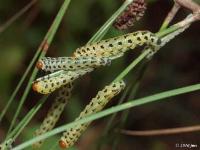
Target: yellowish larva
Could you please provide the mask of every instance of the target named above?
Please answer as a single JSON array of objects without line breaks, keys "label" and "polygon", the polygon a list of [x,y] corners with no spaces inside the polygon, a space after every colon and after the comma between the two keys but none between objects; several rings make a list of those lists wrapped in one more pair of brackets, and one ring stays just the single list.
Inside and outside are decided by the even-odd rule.
[{"label": "yellowish larva", "polygon": [[[104,88],[103,90],[98,92],[95,98],[94,97],[91,101],[80,114],[78,118],[76,120],[82,119],[84,117],[95,113],[101,111],[104,107],[113,97],[119,93],[125,88],[125,84],[123,81],[119,81],[119,82],[112,83]],[[59,142],[60,147],[63,148],[67,148],[73,145],[77,141],[80,136],[86,129],[90,123],[83,123],[85,124],[80,124],[75,126],[64,132]]]},{"label": "yellowish larva", "polygon": [[[58,91],[58,95],[50,108],[47,114],[47,115],[40,126],[40,128],[35,131],[35,136],[38,136],[43,134],[49,131],[54,128],[55,125],[64,109],[67,103],[71,96],[71,92],[73,87],[73,83],[68,83],[70,84],[65,85]],[[39,148],[43,142],[44,141],[40,141],[38,142],[33,144],[34,149],[35,148]]]}]

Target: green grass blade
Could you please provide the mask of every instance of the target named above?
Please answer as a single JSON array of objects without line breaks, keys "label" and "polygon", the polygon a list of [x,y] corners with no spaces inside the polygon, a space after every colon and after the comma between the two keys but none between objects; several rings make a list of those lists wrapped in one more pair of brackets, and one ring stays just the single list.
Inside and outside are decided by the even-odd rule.
[{"label": "green grass blade", "polygon": [[146,57],[149,53],[150,50],[148,50],[150,49],[146,50],[143,52],[142,53],[139,57],[138,57],[126,68],[117,76],[113,82],[116,82],[122,80],[133,68],[143,60],[145,59],[143,58],[147,58]]},{"label": "green grass blade", "polygon": [[64,131],[69,128],[75,126],[75,125],[84,123],[98,119],[114,113],[124,110],[134,107],[143,105],[149,103],[157,101],[165,100],[169,100],[170,99],[165,99],[173,96],[177,96],[178,95],[196,91],[199,90],[200,90],[200,84],[194,84],[196,85],[192,85],[167,91],[156,94],[149,96],[130,101],[120,105],[116,106],[110,108],[95,114],[89,116],[79,120],[57,128],[40,136],[34,138],[21,144],[14,148],[12,149],[15,150],[20,150],[25,148],[34,143],[47,138],[54,135]]},{"label": "green grass blade", "polygon": [[14,130],[10,133],[6,139],[6,140],[10,138],[12,138],[14,141],[17,137],[25,127],[30,121],[32,118],[42,106],[46,100],[47,100],[48,96],[43,96],[43,98],[39,101],[38,102],[26,115],[18,124],[16,128],[14,128]]},{"label": "green grass blade", "polygon": [[105,23],[95,34],[89,41],[88,43],[93,43],[91,42],[99,41],[102,37],[102,35],[104,35],[112,25],[115,20],[126,8],[132,1],[133,3],[133,0],[126,0],[118,10],[108,19]]}]

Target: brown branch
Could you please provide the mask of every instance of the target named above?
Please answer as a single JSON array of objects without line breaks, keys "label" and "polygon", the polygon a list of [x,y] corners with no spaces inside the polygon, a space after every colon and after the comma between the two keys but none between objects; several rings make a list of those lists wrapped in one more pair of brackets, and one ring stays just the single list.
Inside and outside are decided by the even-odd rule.
[{"label": "brown branch", "polygon": [[200,9],[200,5],[199,5],[192,0],[175,0],[175,2],[184,7],[191,10],[192,11],[194,12],[192,13],[197,13],[198,12],[199,14]]},{"label": "brown branch", "polygon": [[178,3],[174,3],[174,5],[171,10],[168,14],[166,18],[166,20],[170,23],[175,16],[179,9],[180,9],[180,5]]},{"label": "brown branch", "polygon": [[142,131],[126,130],[122,130],[124,129],[118,130],[119,133],[127,135],[136,136],[152,136],[165,135],[178,134],[190,132],[200,131],[200,125],[196,125],[196,126],[183,127],[177,128],[166,129],[150,130]]},{"label": "brown branch", "polygon": [[35,4],[37,0],[33,0],[31,1],[17,13],[8,20],[3,24],[0,26],[0,33],[1,33],[15,21],[20,17],[27,11]]}]

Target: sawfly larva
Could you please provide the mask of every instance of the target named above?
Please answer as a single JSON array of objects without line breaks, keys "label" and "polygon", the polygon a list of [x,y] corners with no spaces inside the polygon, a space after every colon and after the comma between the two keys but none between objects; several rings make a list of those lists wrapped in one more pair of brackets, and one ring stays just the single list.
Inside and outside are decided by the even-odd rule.
[{"label": "sawfly larva", "polygon": [[[65,85],[58,91],[58,95],[53,103],[50,108],[47,114],[47,115],[40,126],[40,128],[35,131],[35,136],[38,136],[43,134],[53,129],[60,116],[64,109],[67,103],[71,96],[71,92],[73,87],[73,83],[68,83],[70,84]],[[40,141],[33,144],[34,149],[35,148],[40,148],[43,142],[43,141]]]},{"label": "sawfly larva", "polygon": [[[98,112],[102,110],[107,103],[116,95],[122,91],[125,87],[125,85],[124,81],[120,81],[118,82],[112,83],[104,88],[103,90],[98,92],[95,98],[94,97],[91,101],[80,114],[78,118],[75,120],[79,120],[87,116]],[[81,135],[86,129],[90,123],[90,122],[86,123],[85,123],[77,125],[64,132],[59,142],[60,147],[63,148],[67,148],[73,145],[78,139]]]},{"label": "sawfly larva", "polygon": [[48,94],[65,85],[72,82],[81,76],[87,73],[92,71],[94,69],[92,68],[89,68],[80,70],[72,71],[62,71],[64,70],[58,71],[60,72],[56,74],[56,72],[52,74],[54,74],[55,75],[51,75],[51,74],[38,79],[34,82],[32,86],[33,90],[39,93],[44,94]]},{"label": "sawfly larva", "polygon": [[89,57],[59,57],[55,58],[49,57],[44,57],[40,60],[37,62],[36,66],[37,68],[42,70],[47,71],[53,72],[59,70],[67,70],[65,71],[71,70],[69,71],[84,69],[89,67],[94,68],[101,66],[103,66],[110,65],[111,61],[109,58],[105,58],[101,57],[100,58],[96,57],[91,57],[87,56]]},{"label": "sawfly larva", "polygon": [[156,50],[158,49],[161,42],[160,38],[159,38],[154,34],[148,31],[138,31],[136,32],[135,32],[127,34],[101,41],[89,44],[86,45],[77,49],[76,50],[74,53],[74,57],[80,57],[84,56],[95,57],[107,57],[111,59],[115,59],[115,58],[123,56],[123,55],[127,50],[132,49],[133,49],[138,46],[146,45],[150,47],[154,50]]}]

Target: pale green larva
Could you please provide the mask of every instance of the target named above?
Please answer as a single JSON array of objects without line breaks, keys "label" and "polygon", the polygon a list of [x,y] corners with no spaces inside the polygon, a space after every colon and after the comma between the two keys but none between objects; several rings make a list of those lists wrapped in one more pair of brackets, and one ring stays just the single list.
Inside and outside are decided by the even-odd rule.
[{"label": "pale green larva", "polygon": [[47,71],[53,72],[59,70],[63,70],[70,71],[84,69],[89,67],[94,68],[96,68],[100,66],[105,66],[110,64],[111,62],[112,61],[108,58],[100,57],[91,57],[87,56],[89,57],[59,57],[55,58],[49,57],[44,57],[40,60],[37,62],[36,66],[37,68],[42,70]]},{"label": "pale green larva", "polygon": [[127,50],[132,49],[133,49],[138,46],[146,45],[150,46],[153,50],[157,50],[158,49],[161,42],[160,38],[159,38],[154,34],[148,31],[139,31],[135,32],[112,38],[98,42],[92,43],[93,44],[88,44],[84,46],[77,49],[76,50],[74,53],[74,57],[87,56],[93,57],[91,56],[98,57],[107,57],[111,59],[114,59],[123,55]]},{"label": "pale green larva", "polygon": [[[104,88],[103,90],[98,92],[95,98],[94,97],[91,101],[80,114],[78,118],[76,120],[82,119],[84,117],[95,113],[101,111],[104,107],[113,97],[119,93],[125,88],[125,84],[124,81],[120,81],[118,82],[112,83]],[[90,123],[83,123],[85,124],[80,124],[75,126],[64,132],[59,142],[60,147],[63,148],[67,148],[73,145],[78,139],[81,135],[86,129]]]},{"label": "pale green larva", "polygon": [[[47,114],[47,115],[43,121],[40,127],[40,128],[35,131],[35,136],[38,136],[43,134],[53,129],[60,116],[64,109],[67,103],[70,98],[72,89],[73,87],[73,83],[68,83],[70,84],[65,85],[58,91],[58,95],[50,108]],[[42,145],[43,141],[40,141],[33,144],[34,149],[35,148],[39,148]]]},{"label": "pale green larva", "polygon": [[34,91],[38,91],[36,92],[43,94],[48,94],[65,85],[72,82],[81,76],[87,73],[92,71],[94,69],[92,68],[88,68],[86,69],[79,70],[73,71],[60,71],[59,74],[54,73],[52,73],[57,75],[53,76],[49,75],[42,77],[44,78],[40,78],[34,82],[32,86]]}]

